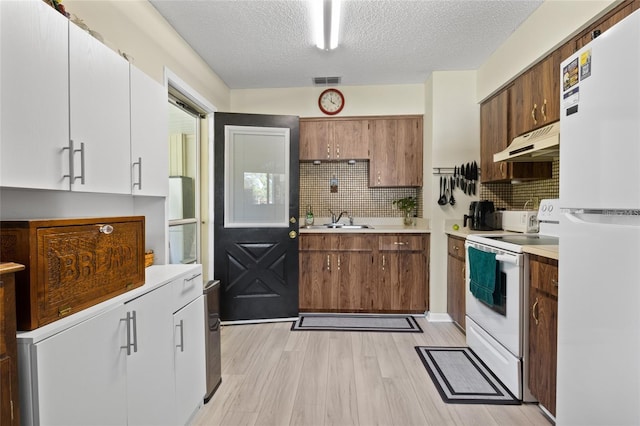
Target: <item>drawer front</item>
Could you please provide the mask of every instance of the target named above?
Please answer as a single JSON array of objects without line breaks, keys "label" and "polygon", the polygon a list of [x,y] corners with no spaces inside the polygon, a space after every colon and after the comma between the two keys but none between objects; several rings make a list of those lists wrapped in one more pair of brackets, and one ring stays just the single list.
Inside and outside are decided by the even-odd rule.
[{"label": "drawer front", "polygon": [[203,279],[201,266],[198,266],[198,268],[178,278],[171,283],[174,288],[174,311],[176,311],[187,305],[198,297],[203,294]]},{"label": "drawer front", "polygon": [[452,237],[450,236],[448,239],[448,254],[457,257],[461,259],[465,259],[465,251],[464,246],[465,240],[463,239]]},{"label": "drawer front", "polygon": [[339,244],[339,240],[337,235],[319,234],[304,234],[299,236],[299,251],[306,251],[331,250],[337,249]]},{"label": "drawer front", "polygon": [[557,297],[558,295],[558,262],[554,259],[549,259],[542,257],[532,256],[529,263],[530,269],[530,285],[535,288]]},{"label": "drawer front", "polygon": [[36,265],[37,283],[30,283],[37,286],[37,307],[38,327],[91,306],[144,284],[145,275],[144,262],[144,222],[140,221],[93,224],[89,225],[40,228],[36,231],[37,238],[38,256]]},{"label": "drawer front", "polygon": [[424,237],[420,235],[396,234],[398,235],[390,235],[380,236],[378,240],[378,247],[380,251],[423,251],[425,248]]},{"label": "drawer front", "polygon": [[351,234],[347,235],[341,235],[339,238],[339,251],[373,251],[376,243],[376,236],[371,235],[359,234]]}]

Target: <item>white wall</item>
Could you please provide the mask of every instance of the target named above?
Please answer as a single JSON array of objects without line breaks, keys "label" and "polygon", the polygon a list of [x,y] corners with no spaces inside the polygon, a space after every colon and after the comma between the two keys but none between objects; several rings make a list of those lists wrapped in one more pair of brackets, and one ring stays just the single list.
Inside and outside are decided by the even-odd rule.
[{"label": "white wall", "polygon": [[[351,86],[337,86],[345,97],[345,106],[338,116],[393,115],[414,114],[424,114],[423,84],[418,84],[405,85]],[[296,115],[302,117],[315,117],[324,116],[318,108],[318,97],[326,87],[304,87],[284,89],[257,89],[231,90],[231,108],[232,112],[267,114],[273,114]]]},{"label": "white wall", "polygon": [[477,95],[478,100],[485,99],[530,66],[547,55],[573,36],[603,15],[619,2],[615,0],[546,0],[492,55],[478,70]]},{"label": "white wall", "polygon": [[477,76],[475,71],[454,71],[442,72],[438,71],[432,74],[425,84],[425,154],[424,185],[423,189],[425,216],[430,217],[431,231],[430,275],[430,318],[436,318],[437,314],[445,314],[447,310],[447,238],[444,228],[456,220],[462,228],[462,216],[467,213],[470,202],[478,198],[463,194],[460,190],[454,190],[455,205],[438,206],[437,201],[439,194],[439,176],[433,174],[433,167],[452,167],[463,163],[480,160],[480,120],[479,105],[476,100],[476,82]]}]

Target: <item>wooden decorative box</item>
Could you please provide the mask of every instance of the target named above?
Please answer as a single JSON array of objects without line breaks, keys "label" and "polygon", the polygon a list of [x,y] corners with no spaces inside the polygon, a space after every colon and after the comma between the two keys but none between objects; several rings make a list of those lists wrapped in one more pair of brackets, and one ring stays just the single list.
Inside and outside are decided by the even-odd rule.
[{"label": "wooden decorative box", "polygon": [[24,271],[16,273],[16,290],[17,330],[32,330],[116,296],[144,284],[145,274],[145,216],[124,217],[6,221],[0,222],[0,261],[21,263],[26,266]]}]

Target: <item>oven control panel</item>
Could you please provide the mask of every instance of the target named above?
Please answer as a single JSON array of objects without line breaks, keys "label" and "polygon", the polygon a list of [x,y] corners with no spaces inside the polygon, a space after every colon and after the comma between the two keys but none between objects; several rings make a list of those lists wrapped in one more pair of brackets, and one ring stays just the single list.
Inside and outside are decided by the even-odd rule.
[{"label": "oven control panel", "polygon": [[537,217],[539,222],[544,222],[559,223],[560,219],[560,206],[559,199],[544,199],[540,201],[540,204]]}]

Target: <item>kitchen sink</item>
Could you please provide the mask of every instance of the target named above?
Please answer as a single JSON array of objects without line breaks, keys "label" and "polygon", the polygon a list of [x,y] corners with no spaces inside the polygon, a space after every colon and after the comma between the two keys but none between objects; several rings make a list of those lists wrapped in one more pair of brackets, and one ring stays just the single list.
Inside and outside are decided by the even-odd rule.
[{"label": "kitchen sink", "polygon": [[309,225],[301,226],[300,229],[375,229],[370,225],[358,225],[336,224],[325,224],[321,225]]}]

